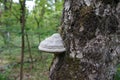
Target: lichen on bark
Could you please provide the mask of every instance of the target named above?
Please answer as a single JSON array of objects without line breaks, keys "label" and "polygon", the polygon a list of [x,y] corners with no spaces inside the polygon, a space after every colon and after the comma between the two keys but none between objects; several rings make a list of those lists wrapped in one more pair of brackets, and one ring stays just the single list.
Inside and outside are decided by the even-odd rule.
[{"label": "lichen on bark", "polygon": [[[59,59],[61,62],[58,61],[59,69],[55,70],[51,76],[50,74],[50,79],[53,80],[114,80],[113,77],[115,75],[116,71],[116,66],[119,62],[120,52],[120,40],[119,35],[120,27],[120,18],[119,16],[120,10],[119,6],[116,5],[120,4],[115,2],[117,1],[113,0],[112,2],[105,2],[108,0],[90,0],[89,1],[89,3],[84,2],[89,0],[87,0],[65,0],[64,4],[63,17],[61,27],[61,35],[63,39],[66,48],[66,52],[65,55],[60,58],[59,56]],[[57,69],[57,64],[56,67]]]}]

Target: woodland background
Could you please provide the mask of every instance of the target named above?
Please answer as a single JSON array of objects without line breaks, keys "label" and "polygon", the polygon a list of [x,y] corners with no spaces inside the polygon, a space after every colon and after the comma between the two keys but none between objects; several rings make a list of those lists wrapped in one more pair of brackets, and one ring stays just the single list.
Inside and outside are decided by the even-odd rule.
[{"label": "woodland background", "polygon": [[[60,22],[62,17],[63,4],[63,0],[35,0],[35,5],[33,9],[34,10],[29,11],[28,8],[26,8],[23,6],[25,10],[25,15],[24,13],[25,18],[24,35],[22,32],[21,23],[20,25],[21,13],[21,5],[22,4],[13,2],[13,0],[0,0],[0,80],[19,80],[20,76],[20,66],[23,65],[23,80],[48,80],[49,70],[49,68],[53,58],[53,55],[47,53],[47,54],[38,50],[38,46],[39,44],[42,40],[56,32],[58,32],[58,27],[60,26]],[[22,40],[22,34],[24,37],[24,44],[25,42],[24,51],[24,60],[23,62],[24,64],[25,65],[21,64],[21,49],[23,48],[22,45],[23,41]],[[118,65],[118,71],[115,77],[116,77],[116,80],[120,80],[120,69],[119,67],[120,65]],[[18,0],[23,2],[26,0]],[[29,1],[31,0],[27,0]]]}]

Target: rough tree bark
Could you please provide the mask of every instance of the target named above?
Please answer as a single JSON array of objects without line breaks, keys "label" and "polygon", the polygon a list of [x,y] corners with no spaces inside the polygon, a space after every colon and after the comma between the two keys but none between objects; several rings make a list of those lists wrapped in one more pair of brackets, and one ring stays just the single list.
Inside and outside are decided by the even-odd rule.
[{"label": "rough tree bark", "polygon": [[116,66],[119,62],[120,52],[120,26],[120,0],[64,0],[64,5],[63,14],[62,25],[60,29],[61,33],[66,49],[66,51],[64,55],[63,54],[61,55],[60,53],[59,57],[55,57],[55,58],[52,65],[50,69],[50,75],[49,79],[52,80],[114,80],[114,76],[116,72]]}]

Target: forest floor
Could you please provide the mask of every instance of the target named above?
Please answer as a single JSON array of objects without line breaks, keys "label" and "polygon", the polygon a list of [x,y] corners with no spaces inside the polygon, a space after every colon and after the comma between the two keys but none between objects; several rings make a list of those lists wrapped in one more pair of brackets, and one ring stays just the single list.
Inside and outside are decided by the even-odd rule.
[{"label": "forest floor", "polygon": [[[24,62],[24,75],[23,79],[24,78],[23,80],[48,80],[49,68],[53,57],[54,56],[47,53],[44,53],[40,52],[39,54],[38,50],[34,50],[32,54],[33,60],[33,64],[29,56],[29,53],[25,53]],[[20,72],[20,50],[18,49],[17,48],[14,52],[16,53],[12,53],[10,54],[5,51],[0,54],[0,80],[19,80]]]}]

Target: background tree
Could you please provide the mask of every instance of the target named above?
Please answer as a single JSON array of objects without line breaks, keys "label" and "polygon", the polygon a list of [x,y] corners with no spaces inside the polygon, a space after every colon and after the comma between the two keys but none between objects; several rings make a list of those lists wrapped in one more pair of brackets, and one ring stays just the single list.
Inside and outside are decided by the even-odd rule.
[{"label": "background tree", "polygon": [[26,20],[25,15],[26,12],[25,5],[26,0],[19,0],[20,6],[20,13],[21,11],[20,17],[21,31],[22,34],[21,39],[22,43],[20,44],[22,44],[21,47],[21,62],[20,75],[20,80],[23,80],[23,69],[24,61],[24,57],[25,43],[25,24]]},{"label": "background tree", "polygon": [[119,61],[120,49],[120,42],[118,38],[119,34],[120,26],[120,18],[119,14],[120,6],[119,0],[71,0],[65,0],[64,3],[63,17],[61,27],[60,29],[63,40],[66,48],[66,53],[65,51],[64,55],[60,54],[57,62],[56,58],[54,59],[53,66],[50,70],[50,80],[114,80],[114,76],[116,73],[116,67]]},{"label": "background tree", "polygon": [[[59,23],[61,15],[62,6],[61,4],[63,3],[62,0],[58,0],[58,2],[56,6],[57,7],[57,11],[55,11],[55,4],[54,0],[26,0],[26,7],[28,7],[28,3],[34,1],[36,1],[35,5],[33,9],[34,10],[28,10],[28,8],[26,8],[25,18],[26,18],[25,22],[26,22],[24,33],[25,37],[24,57],[24,59],[23,64],[24,62],[23,69],[23,73],[24,71],[23,77],[24,75],[23,79],[29,77],[29,74],[32,80],[47,80],[49,66],[51,62],[53,55],[45,54],[43,52],[39,52],[38,54],[38,47],[39,41],[52,34],[56,32],[57,32],[57,28],[60,24]],[[13,2],[16,0],[7,0],[7,3],[5,3],[8,9],[7,11],[4,11],[4,1],[6,0],[0,0],[0,9],[1,13],[0,18],[0,74],[0,78],[1,76],[1,75],[5,75],[6,78],[11,80],[15,80],[20,78],[20,69],[21,55],[21,51],[22,45],[21,47],[22,42],[21,37],[23,34],[21,31],[21,25],[19,22],[21,18],[21,6],[19,2]],[[4,42],[8,40],[2,35],[9,31],[10,34],[9,47],[5,44],[6,43]],[[41,28],[38,28],[38,26],[35,20],[34,16],[36,16],[40,24],[39,27]],[[35,67],[33,68],[31,68],[31,64],[32,60]],[[33,60],[29,58],[32,55]],[[1,69],[1,66],[3,66],[3,69]],[[6,27],[6,23],[7,25],[9,27]],[[40,40],[39,38],[38,36],[40,36]],[[37,34],[40,33],[40,35]],[[9,2],[11,1],[12,3]],[[2,73],[3,72],[4,70],[4,73]],[[22,1],[24,0],[20,0]],[[11,3],[11,7],[10,5]],[[44,6],[44,10],[43,8]],[[35,10],[35,14],[34,12]],[[9,54],[11,55],[8,55]]]},{"label": "background tree", "polygon": [[[3,31],[2,35],[4,39],[4,44],[5,42],[6,47],[9,47],[10,37],[9,26],[10,28],[9,23],[10,25],[9,20],[7,17],[8,17],[9,14],[10,16],[9,11],[11,10],[12,4],[12,0],[5,0],[0,2],[3,3],[3,8],[5,9],[1,9],[2,14],[0,14],[4,16],[4,23],[2,24],[4,27],[5,31]],[[1,5],[1,7],[2,7],[2,6]]]}]

